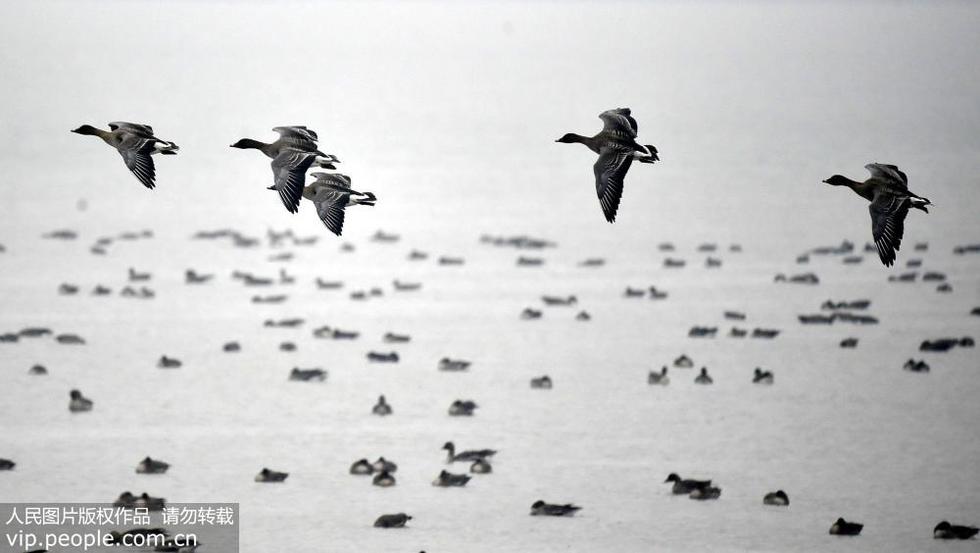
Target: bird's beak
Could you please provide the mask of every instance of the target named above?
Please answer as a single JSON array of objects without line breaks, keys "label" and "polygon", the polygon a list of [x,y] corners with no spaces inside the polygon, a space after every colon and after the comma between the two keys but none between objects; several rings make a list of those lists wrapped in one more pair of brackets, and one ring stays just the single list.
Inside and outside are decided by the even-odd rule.
[{"label": "bird's beak", "polygon": [[821,181],[824,183],[828,183],[828,180],[830,179],[825,179]]}]

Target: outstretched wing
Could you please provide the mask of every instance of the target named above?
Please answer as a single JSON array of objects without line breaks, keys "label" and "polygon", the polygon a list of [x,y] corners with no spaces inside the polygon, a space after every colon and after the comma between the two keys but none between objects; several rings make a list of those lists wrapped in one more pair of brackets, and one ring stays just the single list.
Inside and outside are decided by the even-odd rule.
[{"label": "outstretched wing", "polygon": [[282,141],[305,151],[317,151],[317,144],[318,136],[315,132],[303,126],[282,126],[272,129],[279,134]]},{"label": "outstretched wing", "polygon": [[282,151],[271,163],[275,183],[272,188],[278,191],[284,205],[289,212],[297,213],[305,182],[305,173],[314,161],[316,154],[308,152],[287,149]]},{"label": "outstretched wing", "polygon": [[632,151],[615,148],[605,147],[600,150],[599,156],[594,166],[597,195],[606,220],[612,224],[615,220],[623,189],[624,178],[632,162],[633,156]]},{"label": "outstretched wing", "polygon": [[317,209],[318,216],[327,228],[337,236],[341,236],[345,218],[345,207],[350,195],[346,193],[335,191],[325,188],[321,188],[314,195],[312,199]]},{"label": "outstretched wing", "polygon": [[108,123],[109,128],[114,131],[120,129],[122,129],[144,137],[149,138],[153,136],[153,130],[151,126],[143,124],[140,124],[122,121],[117,121]]},{"label": "outstretched wing", "polygon": [[150,154],[157,139],[141,137],[134,135],[128,135],[117,145],[117,150],[122,157],[127,167],[145,187],[151,189],[155,188],[155,166]]},{"label": "outstretched wing", "polygon": [[890,184],[904,190],[907,190],[908,180],[906,174],[900,170],[894,165],[876,163],[872,163],[864,166],[871,174],[873,178],[881,179],[886,181]]},{"label": "outstretched wing", "polygon": [[883,191],[875,196],[869,207],[872,223],[872,233],[881,260],[885,266],[891,266],[895,260],[896,254],[900,247],[904,232],[904,221],[910,208],[910,202],[908,198],[894,195]]},{"label": "outstretched wing", "polygon": [[603,132],[619,136],[628,139],[635,139],[637,136],[638,128],[637,123],[632,116],[629,108],[621,108],[604,111],[598,117],[604,122]]}]

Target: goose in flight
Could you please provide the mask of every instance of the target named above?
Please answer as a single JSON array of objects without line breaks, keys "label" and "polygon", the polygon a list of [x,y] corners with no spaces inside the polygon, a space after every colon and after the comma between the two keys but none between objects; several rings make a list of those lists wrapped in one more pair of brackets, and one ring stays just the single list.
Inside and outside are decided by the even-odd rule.
[{"label": "goose in flight", "polygon": [[573,133],[566,134],[555,141],[563,143],[582,143],[600,156],[594,165],[596,190],[604,216],[609,223],[614,222],[622,194],[624,178],[633,160],[643,163],[653,163],[659,160],[657,148],[651,145],[641,145],[636,142],[638,126],[628,107],[603,111],[598,117],[603,121],[603,130],[591,138]]},{"label": "goose in flight", "polygon": [[148,125],[117,121],[108,124],[110,130],[106,131],[86,124],[75,129],[70,132],[84,135],[97,136],[120,153],[127,167],[145,187],[151,189],[155,188],[155,166],[151,156],[155,154],[170,155],[175,155],[179,147],[174,143],[157,138],[153,134],[153,129]]},{"label": "goose in flight", "polygon": [[295,150],[314,153],[320,157],[315,161],[321,168],[335,170],[334,164],[340,162],[336,156],[319,151],[317,142],[318,138],[316,132],[304,126],[281,126],[271,129],[281,136],[273,143],[265,143],[252,139],[244,138],[231,145],[231,147],[241,149],[258,149],[268,157],[274,160],[285,150]]},{"label": "goose in flight", "polygon": [[927,199],[919,196],[908,190],[908,180],[906,174],[893,165],[872,163],[865,166],[872,176],[863,182],[854,181],[841,175],[834,175],[822,182],[835,186],[846,186],[871,203],[869,207],[872,223],[872,233],[880,259],[885,266],[891,266],[894,262],[904,234],[904,221],[911,207],[928,213],[926,206],[933,204]]},{"label": "goose in flight", "polygon": [[345,175],[315,172],[310,174],[317,180],[302,189],[302,196],[312,202],[316,207],[318,215],[326,227],[339,237],[342,233],[345,217],[345,210],[348,206],[357,205],[375,206],[376,196],[370,192],[359,192],[351,188],[351,179]]}]

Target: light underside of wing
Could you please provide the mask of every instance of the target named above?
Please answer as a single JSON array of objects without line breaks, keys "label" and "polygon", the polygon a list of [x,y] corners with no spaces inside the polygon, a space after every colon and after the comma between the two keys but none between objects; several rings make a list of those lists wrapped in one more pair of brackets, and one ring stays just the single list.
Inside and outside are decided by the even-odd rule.
[{"label": "light underside of wing", "polygon": [[153,189],[155,186],[155,166],[153,161],[149,154],[135,150],[127,149],[120,149],[119,151],[127,167],[138,179],[146,188]]}]

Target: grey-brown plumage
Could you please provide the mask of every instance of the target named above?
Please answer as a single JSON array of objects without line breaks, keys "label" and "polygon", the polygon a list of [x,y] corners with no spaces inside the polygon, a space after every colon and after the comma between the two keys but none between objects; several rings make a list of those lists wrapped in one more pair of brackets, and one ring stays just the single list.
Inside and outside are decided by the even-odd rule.
[{"label": "grey-brown plumage", "polygon": [[291,213],[296,213],[304,190],[306,172],[313,164],[318,156],[316,153],[301,151],[287,148],[282,150],[272,161],[271,166],[274,177],[274,185],[268,188],[278,192],[285,207]]},{"label": "grey-brown plumage", "polygon": [[152,128],[148,125],[119,121],[108,123],[109,130],[98,129],[90,125],[83,125],[70,132],[84,135],[97,136],[118,151],[127,167],[145,187],[151,189],[155,188],[155,166],[151,156],[155,154],[175,155],[179,148],[175,143],[163,140],[154,136]]},{"label": "grey-brown plumage", "polygon": [[317,180],[302,189],[302,196],[312,202],[316,207],[318,215],[326,227],[337,236],[341,236],[345,219],[345,210],[348,206],[357,205],[375,206],[376,196],[370,192],[359,192],[351,188],[351,179],[345,175],[317,172],[310,174]]},{"label": "grey-brown plumage", "polygon": [[336,156],[321,152],[318,148],[318,136],[316,132],[304,126],[281,126],[273,128],[273,131],[279,134],[280,138],[271,143],[265,143],[253,139],[245,138],[239,140],[230,147],[241,149],[257,149],[271,159],[276,159],[283,151],[288,149],[314,153],[321,157],[317,162],[321,168],[330,169],[335,169],[333,163],[340,163]]},{"label": "grey-brown plumage", "polygon": [[909,190],[907,175],[894,165],[872,163],[865,166],[872,176],[863,182],[857,182],[840,175],[834,175],[822,182],[836,186],[846,186],[870,202],[869,210],[872,222],[872,233],[880,259],[885,266],[891,266],[894,262],[904,234],[904,221],[911,207],[928,213],[927,206],[932,204],[928,199],[919,196]]},{"label": "grey-brown plumage", "polygon": [[614,222],[622,195],[624,178],[634,159],[642,163],[653,163],[659,160],[657,148],[650,145],[641,145],[636,142],[638,128],[636,120],[632,117],[629,107],[603,111],[599,116],[604,125],[603,130],[591,138],[572,133],[566,134],[556,142],[569,143],[582,143],[600,156],[594,165],[596,190],[603,213],[608,222]]}]

